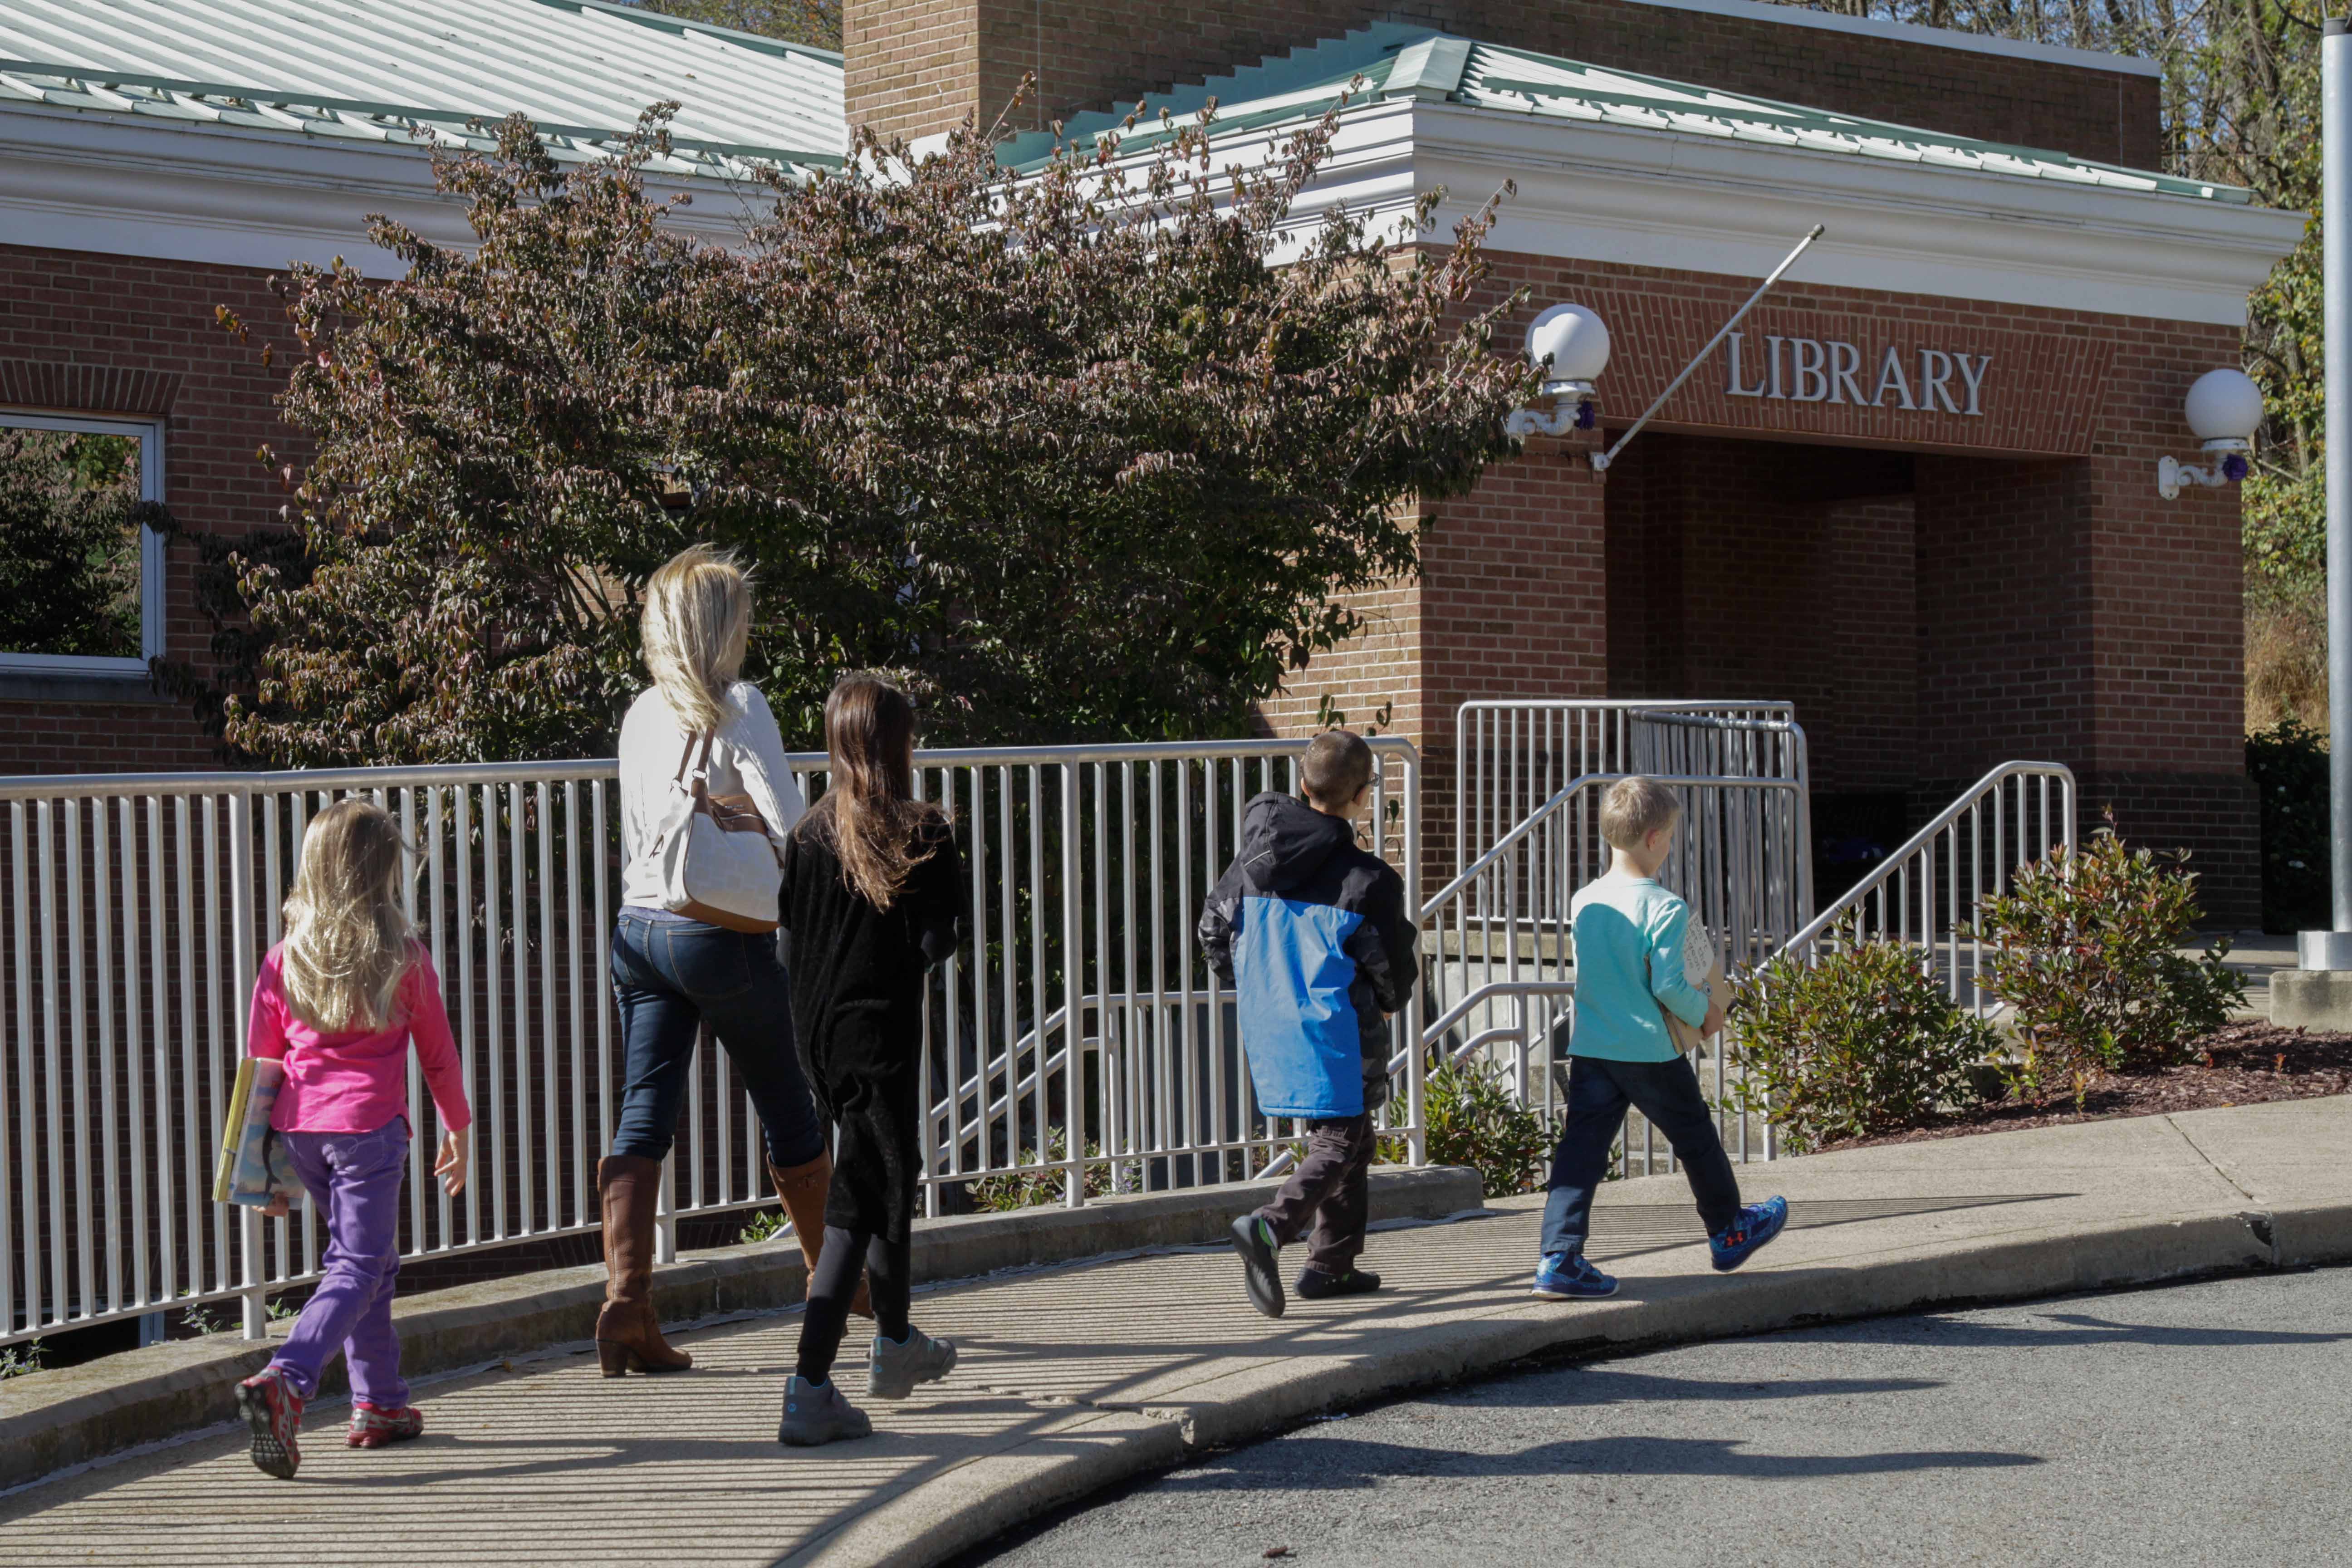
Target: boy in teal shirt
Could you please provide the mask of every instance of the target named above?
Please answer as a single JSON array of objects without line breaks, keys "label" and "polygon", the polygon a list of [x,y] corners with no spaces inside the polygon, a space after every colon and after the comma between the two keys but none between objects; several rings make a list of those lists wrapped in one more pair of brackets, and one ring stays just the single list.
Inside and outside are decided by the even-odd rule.
[{"label": "boy in teal shirt", "polygon": [[1612,851],[1612,870],[1579,892],[1572,903],[1575,980],[1568,1105],[1547,1188],[1540,1267],[1531,1293],[1552,1300],[1606,1297],[1618,1284],[1584,1258],[1592,1199],[1630,1104],[1665,1135],[1688,1177],[1718,1272],[1735,1268],[1778,1234],[1787,1219],[1785,1198],[1742,1206],[1738,1183],[1691,1065],[1678,1051],[1660,1008],[1712,1036],[1724,1026],[1723,1003],[1691,980],[1684,952],[1691,916],[1685,902],[1659,885],[1655,877],[1671,853],[1681,804],[1670,787],[1634,776],[1613,784],[1601,805],[1601,828]]}]

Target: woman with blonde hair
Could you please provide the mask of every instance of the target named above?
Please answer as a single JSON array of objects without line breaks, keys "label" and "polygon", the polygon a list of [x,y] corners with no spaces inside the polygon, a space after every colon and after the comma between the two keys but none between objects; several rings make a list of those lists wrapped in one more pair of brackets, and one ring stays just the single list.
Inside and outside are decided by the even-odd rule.
[{"label": "woman with blonde hair", "polygon": [[708,1023],[735,1066],[762,1121],[768,1168],[813,1270],[818,1256],[831,1163],[824,1136],[792,1040],[788,979],[775,951],[773,898],[760,914],[698,901],[680,881],[685,858],[723,821],[727,841],[747,832],[764,836],[773,888],[787,835],[803,810],[773,716],[760,689],[741,679],[752,612],[750,579],[730,556],[698,544],[676,555],[648,579],[641,624],[643,653],[654,683],[632,704],[621,730],[618,769],[624,847],[623,902],[612,941],[611,972],[625,1037],[625,1081],[612,1148],[598,1168],[609,1290],[594,1332],[604,1375],[684,1370],[691,1358],[663,1340],[651,1296],[655,1221],[662,1163],[670,1151],[700,1028]]},{"label": "woman with blonde hair", "polygon": [[[452,1195],[466,1185],[469,1106],[436,972],[403,911],[399,888],[406,847],[386,812],[357,796],[331,805],[310,822],[300,844],[299,869],[283,910],[288,934],[265,955],[252,997],[247,1048],[254,1058],[284,1063],[269,1121],[330,1233],[320,1281],[271,1363],[236,1391],[257,1468],[290,1479],[300,1463],[297,1442],[304,1405],[315,1393],[326,1363],[341,1349],[353,1399],[347,1445],[366,1449],[420,1436],[424,1418],[409,1403],[391,1310],[399,1258],[400,1194],[411,1142],[405,1072],[412,1041],[444,1131],[435,1171]],[[283,1201],[263,1213],[284,1215]]]}]

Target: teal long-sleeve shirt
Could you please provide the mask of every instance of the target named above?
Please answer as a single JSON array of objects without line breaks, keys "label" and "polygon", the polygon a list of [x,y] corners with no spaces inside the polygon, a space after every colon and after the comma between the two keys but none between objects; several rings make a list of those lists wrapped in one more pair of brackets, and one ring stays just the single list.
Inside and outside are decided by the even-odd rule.
[{"label": "teal long-sleeve shirt", "polygon": [[1659,1011],[1662,1005],[1695,1026],[1705,1021],[1709,995],[1685,975],[1683,950],[1689,916],[1688,905],[1651,879],[1639,879],[1612,871],[1580,890],[1571,903],[1576,987],[1571,1055],[1629,1061],[1670,1061],[1679,1055]]}]

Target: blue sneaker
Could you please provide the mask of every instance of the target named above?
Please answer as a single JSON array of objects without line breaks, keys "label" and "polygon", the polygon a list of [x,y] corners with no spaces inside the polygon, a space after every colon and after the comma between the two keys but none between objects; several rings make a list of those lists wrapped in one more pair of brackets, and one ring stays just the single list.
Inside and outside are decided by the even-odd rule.
[{"label": "blue sneaker", "polygon": [[1558,1300],[1602,1298],[1614,1294],[1618,1288],[1617,1279],[1600,1271],[1580,1252],[1547,1254],[1538,1270],[1530,1294],[1542,1299]]},{"label": "blue sneaker", "polygon": [[1787,1222],[1788,1206],[1784,1197],[1776,1195],[1761,1203],[1743,1206],[1733,1224],[1708,1240],[1715,1270],[1727,1273],[1740,1267],[1748,1258],[1779,1235]]}]

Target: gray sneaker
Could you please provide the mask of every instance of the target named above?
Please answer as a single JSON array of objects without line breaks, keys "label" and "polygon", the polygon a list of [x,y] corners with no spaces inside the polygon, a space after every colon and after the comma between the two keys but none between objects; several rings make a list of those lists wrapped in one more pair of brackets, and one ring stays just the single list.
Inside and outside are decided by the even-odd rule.
[{"label": "gray sneaker", "polygon": [[810,1385],[795,1373],[788,1377],[782,1418],[778,1430],[778,1442],[792,1446],[810,1447],[867,1436],[873,1430],[870,1418],[849,1404],[831,1380],[821,1385]]},{"label": "gray sneaker", "polygon": [[906,1342],[895,1342],[879,1334],[873,1339],[867,1390],[872,1397],[894,1400],[907,1398],[916,1384],[943,1379],[956,1364],[957,1350],[950,1341],[935,1339],[910,1326]]}]

